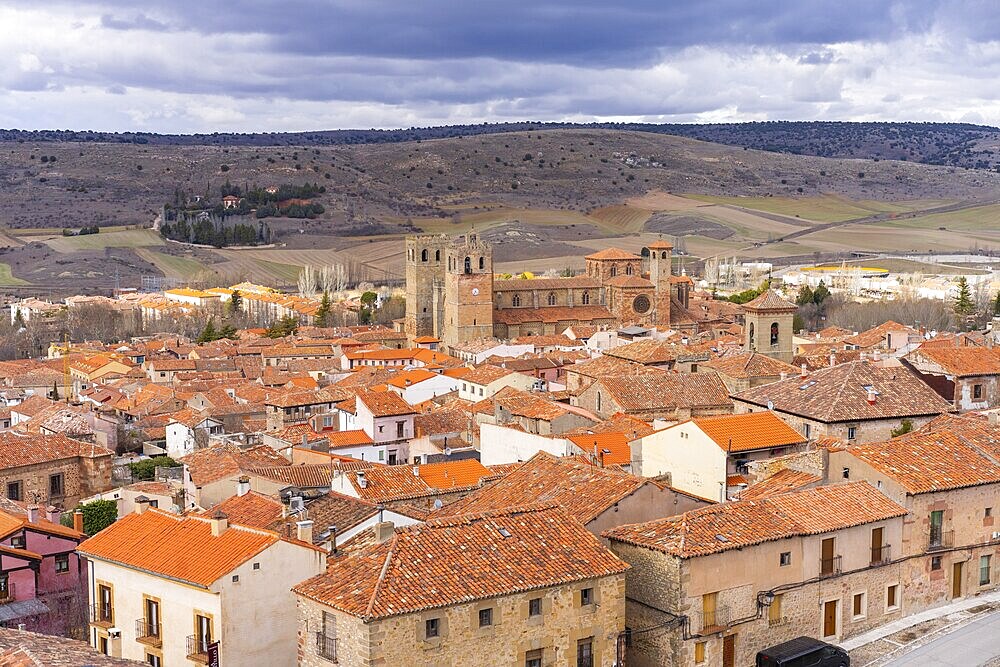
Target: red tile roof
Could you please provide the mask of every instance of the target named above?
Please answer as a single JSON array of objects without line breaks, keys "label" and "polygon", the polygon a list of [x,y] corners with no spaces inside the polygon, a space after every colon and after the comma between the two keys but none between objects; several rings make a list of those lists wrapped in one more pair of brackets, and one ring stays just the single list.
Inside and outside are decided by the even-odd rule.
[{"label": "red tile roof", "polygon": [[255,466],[268,465],[290,465],[290,462],[275,450],[265,445],[261,445],[244,450],[230,444],[222,444],[195,451],[179,460],[186,465],[193,483],[200,486],[237,474]]},{"label": "red tile roof", "polygon": [[234,524],[258,528],[267,528],[273,524],[282,517],[284,506],[278,499],[253,491],[249,491],[245,494],[232,496],[210,509],[194,515],[209,519],[217,511],[222,511],[229,519]]},{"label": "red tile roof", "polygon": [[362,390],[357,393],[356,399],[364,404],[374,417],[400,416],[414,414],[414,409],[396,393],[385,391],[374,391]]},{"label": "red tile roof", "polygon": [[617,248],[611,247],[585,256],[585,259],[590,260],[639,260],[641,257]]},{"label": "red tile roof", "polygon": [[708,373],[673,373],[651,369],[642,374],[630,376],[607,376],[600,379],[601,384],[610,396],[621,409],[628,412],[665,411],[688,408],[726,408],[732,405],[724,384],[717,375]]},{"label": "red tile roof", "polygon": [[749,487],[740,494],[740,500],[755,500],[796,490],[819,483],[823,480],[820,476],[805,472],[786,468],[779,471],[770,477]]},{"label": "red tile roof", "polygon": [[99,445],[78,441],[62,435],[24,434],[11,431],[0,432],[0,470],[44,463],[78,457],[93,458],[104,456],[113,456],[113,452]]},{"label": "red tile roof", "polygon": [[805,443],[807,439],[770,411],[695,418],[692,422],[724,451],[739,452],[793,445]]},{"label": "red tile roof", "polygon": [[591,322],[595,320],[616,320],[615,316],[604,306],[593,305],[570,306],[558,306],[534,308],[507,308],[496,310],[494,314],[494,322],[510,325],[539,322],[550,323],[571,322]]},{"label": "red tile roof", "polygon": [[745,310],[753,312],[794,312],[798,310],[798,305],[785,299],[773,289],[768,289],[762,294],[751,301],[742,305]]},{"label": "red tile roof", "polygon": [[584,452],[591,460],[597,458],[594,462],[604,466],[617,465],[630,465],[632,460],[629,440],[623,432],[604,432],[593,434],[571,435],[566,437]]},{"label": "red tile roof", "polygon": [[740,354],[727,356],[705,362],[703,365],[731,378],[738,379],[769,377],[779,378],[782,372],[790,376],[798,375],[800,369],[784,362],[755,352],[747,352]]},{"label": "red tile roof", "polygon": [[429,521],[425,524],[398,529],[390,539],[334,562],[326,572],[293,587],[295,593],[368,621],[574,582],[619,574],[629,568],[578,523],[554,506],[534,506],[491,513]]},{"label": "red tile roof", "polygon": [[329,447],[331,450],[344,447],[352,447],[362,445],[370,445],[374,442],[370,436],[364,431],[360,430],[354,430],[338,432],[329,432],[324,434],[327,438],[329,442]]},{"label": "red tile roof", "polygon": [[940,367],[946,374],[958,377],[963,377],[989,375],[1000,375],[1000,348],[960,347],[929,347],[921,346],[918,350],[908,356],[917,358],[922,357]]}]

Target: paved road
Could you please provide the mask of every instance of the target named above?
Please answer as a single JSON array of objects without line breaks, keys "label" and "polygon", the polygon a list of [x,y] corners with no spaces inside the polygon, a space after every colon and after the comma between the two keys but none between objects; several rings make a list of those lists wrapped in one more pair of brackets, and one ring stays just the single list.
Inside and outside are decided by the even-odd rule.
[{"label": "paved road", "polygon": [[990,664],[996,664],[992,661],[1000,654],[1000,612],[996,612],[975,621],[910,652],[889,663],[884,667],[978,667]]}]

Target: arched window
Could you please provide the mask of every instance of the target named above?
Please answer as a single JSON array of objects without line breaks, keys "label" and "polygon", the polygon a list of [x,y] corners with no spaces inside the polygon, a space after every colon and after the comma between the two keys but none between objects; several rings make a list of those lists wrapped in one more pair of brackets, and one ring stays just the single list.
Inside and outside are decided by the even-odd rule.
[{"label": "arched window", "polygon": [[485,259],[482,255],[479,259],[479,269],[484,271],[485,267]]},{"label": "arched window", "polygon": [[750,350],[756,350],[755,331],[755,325],[750,322],[748,330],[748,335]]},{"label": "arched window", "polygon": [[610,272],[611,277],[613,277],[617,276],[617,266],[612,266]]},{"label": "arched window", "polygon": [[556,296],[554,293],[550,292],[547,297],[547,305],[552,306],[556,305]]},{"label": "arched window", "polygon": [[515,294],[512,298],[512,306],[517,307],[521,306],[521,299],[519,294]]},{"label": "arched window", "polygon": [[440,256],[440,251],[439,249],[435,251],[435,261],[440,261],[441,257]]},{"label": "arched window", "polygon": [[777,322],[773,322],[770,328],[770,345],[774,346],[778,345],[779,335],[779,326]]},{"label": "arched window", "polygon": [[412,248],[408,250],[408,259],[412,261],[414,257],[414,252]]},{"label": "arched window", "polygon": [[472,271],[471,257],[467,256],[464,261],[464,273],[470,274]]},{"label": "arched window", "polygon": [[[649,257],[651,255],[650,251],[648,247],[643,247],[641,251],[641,256],[645,258],[645,257]],[[655,257],[655,252],[651,254]]]},{"label": "arched window", "polygon": [[423,249],[421,253],[421,261],[425,262],[428,261],[428,253],[427,249]]},{"label": "arched window", "polygon": [[581,303],[584,305],[589,305],[590,303],[590,297],[589,292],[583,292],[581,299]]},{"label": "arched window", "polygon": [[661,254],[661,259],[667,260],[667,252],[665,251],[664,250]]},{"label": "arched window", "polygon": [[600,391],[597,392],[596,401],[596,408],[597,412],[600,412],[602,408],[602,395]]},{"label": "arched window", "polygon": [[631,264],[630,264],[626,266],[626,275],[633,275],[633,269]]}]

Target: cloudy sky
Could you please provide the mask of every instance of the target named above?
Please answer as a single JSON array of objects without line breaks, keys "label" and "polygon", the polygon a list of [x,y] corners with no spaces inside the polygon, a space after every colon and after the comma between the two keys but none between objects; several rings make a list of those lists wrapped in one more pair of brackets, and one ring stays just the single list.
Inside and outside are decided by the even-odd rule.
[{"label": "cloudy sky", "polygon": [[0,6],[0,127],[156,131],[160,132],[277,131],[409,126],[509,120],[637,120],[653,122],[700,122],[793,119],[962,121],[1000,125],[1000,13],[992,0],[601,0],[159,0],[4,0]]}]

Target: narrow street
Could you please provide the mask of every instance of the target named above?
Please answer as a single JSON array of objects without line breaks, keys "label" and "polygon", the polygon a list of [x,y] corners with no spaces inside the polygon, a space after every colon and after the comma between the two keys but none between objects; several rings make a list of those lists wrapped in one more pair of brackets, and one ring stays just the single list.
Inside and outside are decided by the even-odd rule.
[{"label": "narrow street", "polygon": [[997,659],[1000,654],[1000,612],[994,612],[972,622],[927,643],[885,664],[885,667],[981,667],[1000,664]]}]

